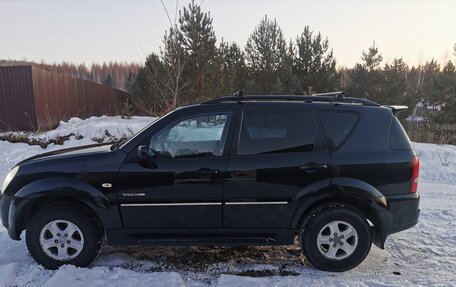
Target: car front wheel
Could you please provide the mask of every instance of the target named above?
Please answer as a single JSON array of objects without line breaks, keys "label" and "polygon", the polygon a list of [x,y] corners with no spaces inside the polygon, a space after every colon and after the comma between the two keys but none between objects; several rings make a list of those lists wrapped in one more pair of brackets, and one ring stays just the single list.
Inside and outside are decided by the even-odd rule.
[{"label": "car front wheel", "polygon": [[31,220],[26,231],[26,241],[28,249],[35,261],[47,268],[52,269],[56,269],[65,264],[69,264],[81,267],[89,265],[98,254],[101,246],[101,240],[100,235],[94,220],[78,209],[67,206],[50,206],[39,211]]},{"label": "car front wheel", "polygon": [[363,215],[354,208],[340,204],[330,204],[317,209],[308,216],[304,223],[299,235],[301,250],[310,262],[319,269],[337,272],[345,271],[353,268],[360,264],[368,254],[370,250],[372,242],[370,227]]}]

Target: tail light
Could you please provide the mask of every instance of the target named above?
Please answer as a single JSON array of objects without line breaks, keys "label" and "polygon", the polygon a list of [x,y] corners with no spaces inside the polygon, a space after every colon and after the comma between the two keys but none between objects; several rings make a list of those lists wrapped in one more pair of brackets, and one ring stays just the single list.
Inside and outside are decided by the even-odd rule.
[{"label": "tail light", "polygon": [[420,162],[418,157],[416,156],[414,156],[411,162],[412,168],[412,181],[411,192],[413,193],[417,192],[418,187],[419,171]]}]

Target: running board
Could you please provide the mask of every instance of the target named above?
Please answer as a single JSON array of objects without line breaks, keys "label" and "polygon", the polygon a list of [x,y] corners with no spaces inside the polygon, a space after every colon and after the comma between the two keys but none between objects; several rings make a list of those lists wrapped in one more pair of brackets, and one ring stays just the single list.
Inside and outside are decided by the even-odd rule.
[{"label": "running board", "polygon": [[264,245],[286,245],[293,244],[295,234],[294,230],[286,229],[274,234],[238,234],[213,234],[215,233],[207,234],[196,233],[194,234],[185,234],[161,233],[155,232],[151,233],[137,232],[132,232],[127,229],[116,229],[112,230],[106,230],[106,233],[108,244],[113,245],[145,245],[168,246],[244,246],[255,245],[259,246]]}]

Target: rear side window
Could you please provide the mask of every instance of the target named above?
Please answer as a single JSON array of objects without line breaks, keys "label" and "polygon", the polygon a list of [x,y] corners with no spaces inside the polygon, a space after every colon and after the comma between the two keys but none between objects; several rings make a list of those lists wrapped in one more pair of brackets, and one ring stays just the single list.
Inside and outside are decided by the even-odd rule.
[{"label": "rear side window", "polygon": [[312,111],[245,111],[243,116],[238,147],[238,154],[242,155],[261,154],[294,152],[310,152],[314,150],[316,133]]},{"label": "rear side window", "polygon": [[326,137],[328,145],[333,150],[337,149],[348,137],[356,125],[359,117],[357,113],[340,111],[320,111],[320,116]]},{"label": "rear side window", "polygon": [[399,150],[411,150],[412,146],[410,141],[405,131],[399,121],[394,115],[391,124],[389,136],[389,145],[390,149]]}]

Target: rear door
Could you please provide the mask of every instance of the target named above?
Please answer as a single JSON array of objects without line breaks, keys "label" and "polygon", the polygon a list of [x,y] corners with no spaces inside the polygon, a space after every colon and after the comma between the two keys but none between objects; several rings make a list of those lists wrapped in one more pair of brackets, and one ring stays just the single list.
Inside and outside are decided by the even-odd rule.
[{"label": "rear door", "polygon": [[321,143],[323,137],[315,119],[315,112],[311,110],[264,110],[246,109],[238,119],[238,127],[230,160],[228,164],[224,193],[223,224],[225,228],[287,228],[298,205],[292,200],[302,189],[318,181],[327,180],[328,185],[331,177],[330,165],[331,159],[328,151],[323,150]]}]

